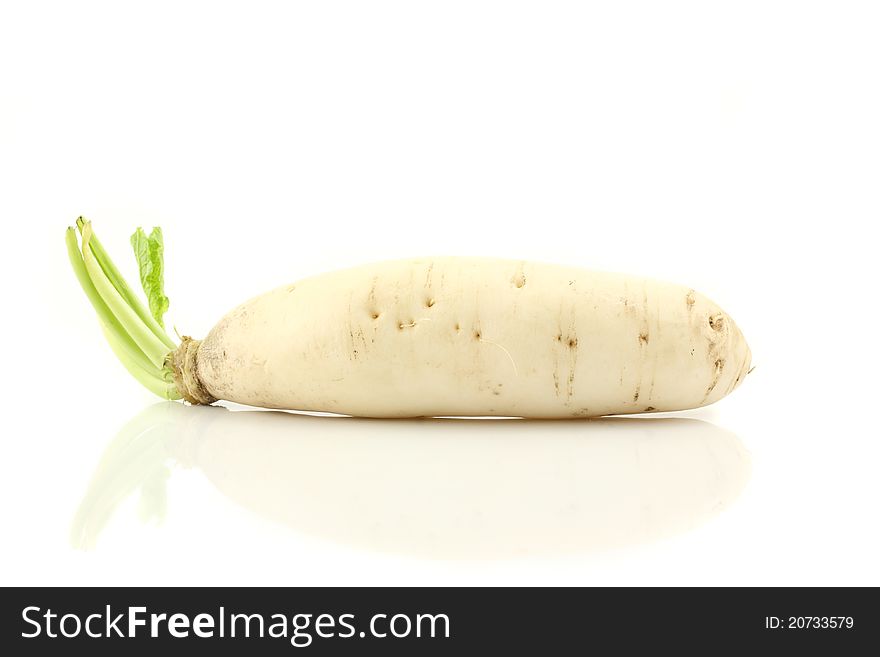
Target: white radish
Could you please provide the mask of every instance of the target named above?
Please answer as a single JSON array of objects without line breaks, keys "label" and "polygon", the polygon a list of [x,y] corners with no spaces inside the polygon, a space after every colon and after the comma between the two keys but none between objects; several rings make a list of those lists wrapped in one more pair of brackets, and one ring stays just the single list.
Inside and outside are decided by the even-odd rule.
[{"label": "white radish", "polygon": [[379,417],[489,415],[555,418],[685,409],[712,403],[731,391],[749,370],[749,350],[738,328],[715,304],[688,288],[654,281],[543,264],[479,258],[436,258],[379,263],[318,276],[275,290],[239,306],[220,321],[203,342],[187,345],[188,358],[202,388],[194,393],[251,405]]},{"label": "white radish", "polygon": [[320,275],[280,288],[246,302],[225,316],[202,342],[186,338],[168,360],[178,394],[192,403],[211,403],[219,399],[263,407],[378,417],[454,416],[515,416],[541,418],[568,418],[689,409],[713,403],[737,387],[750,369],[750,350],[736,325],[716,304],[690,288],[654,280],[539,263],[498,259],[445,257],[383,262]]}]

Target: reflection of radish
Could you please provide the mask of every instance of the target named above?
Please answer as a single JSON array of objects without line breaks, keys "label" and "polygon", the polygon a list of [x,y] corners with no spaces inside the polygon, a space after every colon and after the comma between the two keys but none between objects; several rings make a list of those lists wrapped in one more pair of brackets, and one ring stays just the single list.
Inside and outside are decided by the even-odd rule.
[{"label": "reflection of radish", "polygon": [[[81,546],[93,545],[103,525],[123,499],[140,488],[147,511],[161,515],[164,501],[160,485],[168,475],[184,478],[176,464],[205,475],[227,498],[258,515],[310,535],[366,549],[435,558],[487,558],[580,553],[651,541],[695,528],[730,506],[747,482],[750,470],[749,454],[735,435],[704,421],[674,418],[615,418],[578,422],[456,419],[374,420],[254,411],[235,412],[211,407],[188,408],[168,402],[150,406],[121,431],[100,462],[74,522],[74,540]],[[180,487],[171,485],[167,504],[171,514],[190,515],[173,493]]]},{"label": "reflection of radish", "polygon": [[165,300],[161,277],[161,233],[137,233],[134,239],[153,316],[134,297],[92,234],[88,222],[79,221],[83,242],[80,250],[74,228],[67,232],[73,266],[103,321],[111,344],[133,375],[159,395],[205,404],[222,399],[258,406],[382,417],[453,415],[497,415],[556,418],[688,409],[712,403],[735,389],[750,368],[750,352],[737,326],[715,304],[693,290],[668,283],[538,263],[476,258],[434,258],[387,262],[326,274],[277,289],[241,305],[222,319],[202,342],[185,337],[177,348],[160,326]]}]

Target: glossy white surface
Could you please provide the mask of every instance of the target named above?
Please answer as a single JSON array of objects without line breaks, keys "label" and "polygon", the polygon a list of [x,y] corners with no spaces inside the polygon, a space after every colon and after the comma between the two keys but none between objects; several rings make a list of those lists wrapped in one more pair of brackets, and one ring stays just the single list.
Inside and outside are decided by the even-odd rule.
[{"label": "glossy white surface", "polygon": [[[282,2],[234,12],[221,7],[154,3],[138,14],[116,3],[8,7],[0,24],[0,71],[0,201],[6,229],[3,256],[3,383],[0,584],[880,584],[876,405],[876,221],[880,213],[880,105],[874,63],[880,59],[873,4],[738,3],[723,10],[705,3],[451,3],[428,8],[408,3],[327,3],[293,9]],[[653,276],[696,287],[732,314],[749,342],[757,370],[728,399],[675,419],[626,419],[592,422],[452,421],[380,422],[159,405],[116,363],[66,262],[62,230],[80,214],[88,216],[128,277],[137,278],[126,238],[137,224],[165,230],[171,325],[201,337],[225,311],[253,295],[314,273],[370,260],[431,254],[473,254],[534,259]]]},{"label": "glossy white surface", "polygon": [[193,470],[210,482],[224,497],[258,515],[305,533],[358,548],[438,559],[492,559],[522,556],[579,554],[641,542],[697,527],[737,498],[749,475],[749,457],[738,438],[704,421],[681,419],[620,419],[556,422],[501,420],[433,419],[399,421],[307,416],[278,412],[229,412],[221,408],[190,408],[166,401],[149,407],[123,428],[102,457],[74,520],[71,540],[77,547],[94,548],[115,508],[127,495],[140,493],[140,512],[145,518],[163,520],[170,502],[167,491],[181,470]]}]

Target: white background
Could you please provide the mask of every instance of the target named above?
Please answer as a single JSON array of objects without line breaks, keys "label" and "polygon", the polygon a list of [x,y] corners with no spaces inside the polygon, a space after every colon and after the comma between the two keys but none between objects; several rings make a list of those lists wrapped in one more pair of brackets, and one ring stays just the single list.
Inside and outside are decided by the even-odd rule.
[{"label": "white background", "polygon": [[[880,27],[875,2],[614,2],[4,3],[0,15],[0,208],[3,220],[3,395],[0,578],[3,584],[766,584],[880,584],[878,502],[876,221],[880,215]],[[62,231],[85,214],[130,278],[137,278],[127,240],[135,226],[163,226],[172,321],[181,332],[202,337],[227,310],[257,293],[317,272],[371,260],[426,254],[485,254],[565,263],[671,279],[704,291],[735,317],[750,343],[757,369],[734,395],[705,410],[682,414],[709,424],[642,425],[597,423],[529,425],[505,442],[504,429],[325,424],[292,417],[289,431],[245,421],[241,430],[220,410],[205,424],[181,406],[168,412],[176,418],[101,457],[123,425],[156,402],[116,363],[67,264]],[[161,508],[161,464],[168,468],[164,520],[142,522],[138,508],[142,487],[147,510]]]}]

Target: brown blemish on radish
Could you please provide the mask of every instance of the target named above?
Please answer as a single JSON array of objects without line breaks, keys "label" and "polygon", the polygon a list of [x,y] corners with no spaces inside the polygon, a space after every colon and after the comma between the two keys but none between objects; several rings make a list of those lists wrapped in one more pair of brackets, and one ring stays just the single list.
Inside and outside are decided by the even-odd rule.
[{"label": "brown blemish on radish", "polygon": [[707,389],[703,399],[704,404],[717,385],[722,374],[725,363],[724,359],[719,358],[715,360],[713,365],[714,369],[713,373],[713,377],[711,382]]},{"label": "brown blemish on radish", "polygon": [[642,331],[639,335],[639,343],[643,345],[647,345],[649,341],[649,333],[646,331]]},{"label": "brown blemish on radish", "polygon": [[695,290],[690,290],[687,294],[685,299],[688,311],[692,310],[695,303]]},{"label": "brown blemish on radish", "polygon": [[349,332],[352,345],[352,356],[350,360],[357,360],[358,356],[358,351],[355,345],[355,334],[353,329],[350,325]]},{"label": "brown blemish on radish", "polygon": [[725,395],[733,391],[740,383],[754,368],[754,367],[749,368],[750,360],[750,355],[747,355],[744,359],[735,379],[730,385],[725,393]]},{"label": "brown blemish on radish", "polygon": [[433,307],[435,305],[435,301],[433,298],[429,298],[425,301],[425,305],[428,309],[429,308]]},{"label": "brown blemish on radish", "polygon": [[524,262],[520,264],[520,266],[518,270],[512,278],[511,281],[516,288],[523,288],[526,283],[526,278],[523,271],[525,263]]},{"label": "brown blemish on radish", "polygon": [[713,315],[708,318],[709,327],[716,331],[721,331],[724,327],[724,317],[722,313],[718,313]]}]

